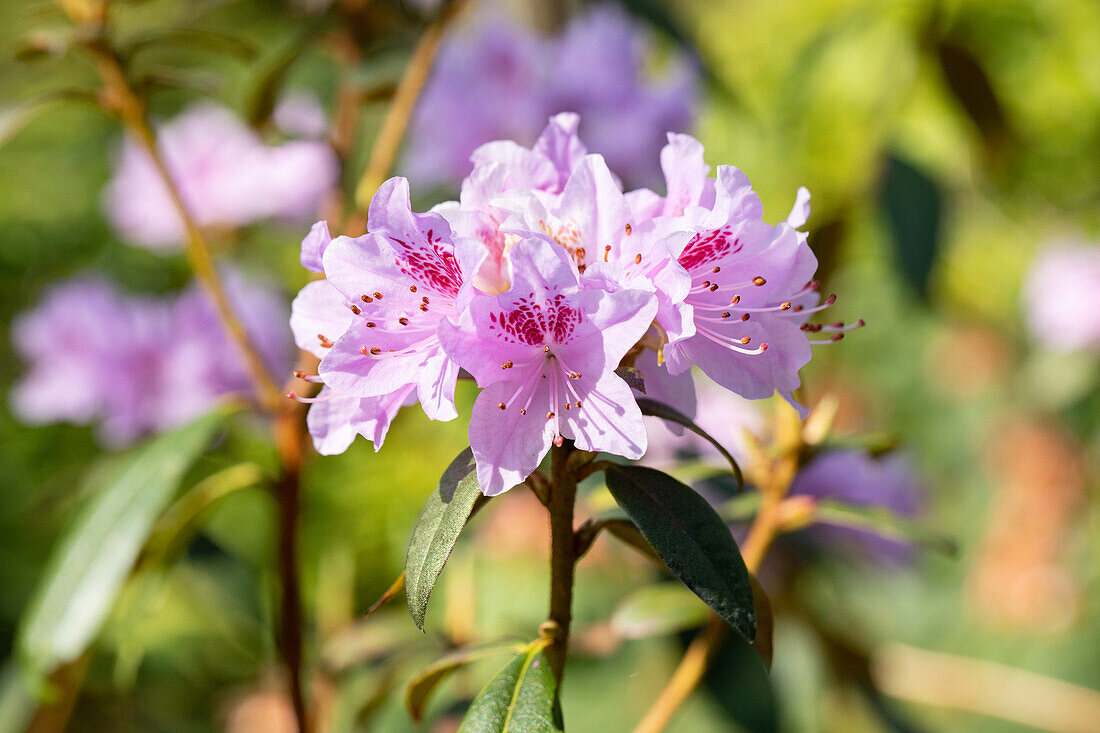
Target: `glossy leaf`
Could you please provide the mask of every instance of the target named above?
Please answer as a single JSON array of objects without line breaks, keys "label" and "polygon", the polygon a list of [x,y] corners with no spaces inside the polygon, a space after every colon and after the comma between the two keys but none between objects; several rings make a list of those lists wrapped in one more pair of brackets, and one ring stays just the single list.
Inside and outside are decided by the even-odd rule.
[{"label": "glossy leaf", "polygon": [[658,417],[665,420],[681,425],[707,441],[716,448],[719,452],[728,462],[736,478],[739,489],[744,487],[744,478],[739,466],[734,458],[723,445],[688,417],[671,406],[649,398],[638,398],[637,403],[643,415]]},{"label": "glossy leaf", "polygon": [[419,722],[422,718],[425,707],[432,692],[452,673],[465,666],[481,660],[506,653],[513,654],[524,652],[524,646],[515,644],[495,644],[487,646],[459,649],[445,655],[418,672],[409,682],[406,690],[405,701],[406,707],[414,720]]},{"label": "glossy leaf", "polygon": [[473,701],[459,728],[459,733],[560,733],[564,729],[557,702],[554,676],[544,651],[545,643],[536,643],[511,662],[492,679]]},{"label": "glossy leaf", "polygon": [[706,605],[680,584],[667,582],[643,587],[630,594],[620,603],[611,616],[611,625],[618,634],[627,639],[638,639],[673,634],[702,625],[710,614]]},{"label": "glossy leaf", "polygon": [[728,526],[707,502],[688,486],[657,470],[638,466],[614,466],[606,471],[607,486],[616,500],[629,516],[672,573],[749,642],[755,638],[755,617],[750,577]]},{"label": "glossy leaf", "polygon": [[153,438],[130,455],[117,474],[80,511],[58,544],[17,632],[17,649],[24,662],[37,673],[48,673],[59,664],[76,659],[96,635],[150,535],[157,520],[172,501],[184,473],[205,448],[229,412],[221,410],[205,416],[188,425]]},{"label": "glossy leaf", "polygon": [[467,447],[448,467],[441,478],[437,488],[431,495],[417,520],[407,549],[405,565],[405,583],[407,606],[416,626],[423,630],[429,599],[438,577],[451,553],[460,533],[471,515],[478,498],[482,496],[477,480],[472,451]]}]

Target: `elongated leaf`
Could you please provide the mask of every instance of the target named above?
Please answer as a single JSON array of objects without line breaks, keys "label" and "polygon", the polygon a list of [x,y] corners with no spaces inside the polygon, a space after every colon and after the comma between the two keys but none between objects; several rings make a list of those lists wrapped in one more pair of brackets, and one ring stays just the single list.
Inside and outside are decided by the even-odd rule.
[{"label": "elongated leaf", "polygon": [[942,198],[938,185],[920,170],[899,158],[890,157],[888,161],[881,194],[882,204],[889,221],[895,247],[895,256],[902,275],[922,298],[927,298],[930,278],[938,251]]},{"label": "elongated leaf", "polygon": [[47,92],[36,97],[14,104],[0,105],[0,148],[5,145],[50,105],[54,103],[65,101],[95,101],[95,95],[83,90],[68,89]]},{"label": "elongated leaf", "polygon": [[614,611],[610,619],[612,627],[623,637],[629,639],[638,639],[673,634],[702,625],[710,615],[707,606],[680,584],[666,582],[640,588],[625,598]]},{"label": "elongated leaf", "polygon": [[428,602],[438,577],[451,553],[459,535],[473,511],[475,502],[482,496],[477,480],[472,451],[467,447],[448,467],[441,478],[438,487],[429,498],[414,527],[407,550],[405,565],[405,584],[408,609],[417,627],[423,631]]},{"label": "elongated leaf", "polygon": [[649,398],[638,398],[637,403],[643,415],[658,417],[665,420],[681,425],[711,443],[729,463],[736,478],[739,490],[744,487],[744,478],[739,466],[734,458],[725,447],[688,417],[674,408],[665,404]]},{"label": "elongated leaf", "polygon": [[697,595],[734,629],[751,642],[755,636],[755,617],[750,577],[738,548],[726,524],[706,501],[689,487],[664,473],[650,468],[635,466],[616,466],[606,471],[607,485],[612,494],[675,576]]},{"label": "elongated leaf", "polygon": [[465,666],[484,659],[503,654],[516,654],[524,652],[524,646],[515,644],[494,644],[487,646],[459,649],[443,656],[420,671],[409,681],[405,698],[406,706],[412,718],[418,722],[422,719],[424,709],[430,696],[437,686],[452,673]]},{"label": "elongated leaf", "polygon": [[221,409],[183,427],[158,436],[135,451],[116,476],[78,513],[57,547],[17,632],[17,649],[25,664],[38,673],[47,673],[60,664],[77,658],[98,632],[116,596],[146,542],[158,517],[169,505],[186,470],[208,444],[229,413]]},{"label": "elongated leaf", "polygon": [[556,685],[547,657],[543,652],[544,644],[536,644],[512,661],[487,684],[474,700],[459,728],[459,733],[560,733],[564,729],[556,698]]},{"label": "elongated leaf", "polygon": [[828,499],[822,499],[815,505],[814,522],[825,524],[863,530],[888,538],[912,542],[931,548],[952,556],[957,553],[957,544],[952,538],[924,527],[881,506],[859,506]]}]

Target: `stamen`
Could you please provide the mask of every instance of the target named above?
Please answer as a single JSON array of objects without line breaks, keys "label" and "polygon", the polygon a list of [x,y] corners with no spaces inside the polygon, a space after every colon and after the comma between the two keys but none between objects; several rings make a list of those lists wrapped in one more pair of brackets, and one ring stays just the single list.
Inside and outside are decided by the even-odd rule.
[{"label": "stamen", "polygon": [[752,281],[755,286],[762,286],[766,284],[766,279],[761,276],[755,276]]},{"label": "stamen", "polygon": [[636,253],[634,260],[635,264],[640,264],[642,260],[642,256],[639,252],[637,255]]},{"label": "stamen", "polygon": [[610,261],[608,259],[610,251],[611,251],[612,247],[611,245],[606,245],[604,249],[604,261],[606,262]]},{"label": "stamen", "polygon": [[501,410],[505,410],[506,409],[506,405],[504,402],[500,402],[497,407]]},{"label": "stamen", "polygon": [[632,234],[632,228],[631,226],[628,222],[625,226],[625,232],[628,236]]},{"label": "stamen", "polygon": [[720,272],[721,271],[721,267],[719,266],[715,266],[712,271],[712,272],[716,274]]},{"label": "stamen", "polygon": [[556,414],[552,411],[548,411],[546,415],[546,419],[549,420],[554,418]]},{"label": "stamen", "polygon": [[730,304],[734,304],[734,305],[739,303],[741,299],[740,295],[736,295],[730,300]]},{"label": "stamen", "polygon": [[365,294],[361,295],[361,300],[366,303],[371,303],[374,299],[369,296]]},{"label": "stamen", "polygon": [[405,317],[399,317],[398,322],[403,326],[407,326],[409,323],[409,319]]},{"label": "stamen", "polygon": [[366,326],[370,328],[374,328],[378,325],[374,322],[370,321],[366,323]]},{"label": "stamen", "polygon": [[317,337],[319,340],[321,348],[332,348],[334,345],[334,343],[328,339],[322,334],[318,333]]},{"label": "stamen", "polygon": [[360,315],[361,313],[361,309],[357,306],[353,304],[350,306],[350,310],[356,315]]},{"label": "stamen", "polygon": [[417,292],[417,288],[416,285],[410,285],[409,290],[413,293]]},{"label": "stamen", "polygon": [[511,360],[509,360],[502,363],[501,366],[502,369],[508,369],[513,368],[514,364]]},{"label": "stamen", "polygon": [[376,293],[373,293],[374,298],[380,300],[383,298],[383,294],[379,292],[374,292]]},{"label": "stamen", "polygon": [[318,397],[314,397],[312,398],[299,396],[296,392],[292,391],[286,393],[285,397],[304,404],[310,404],[320,402],[327,402],[339,396],[337,393],[333,393]]}]

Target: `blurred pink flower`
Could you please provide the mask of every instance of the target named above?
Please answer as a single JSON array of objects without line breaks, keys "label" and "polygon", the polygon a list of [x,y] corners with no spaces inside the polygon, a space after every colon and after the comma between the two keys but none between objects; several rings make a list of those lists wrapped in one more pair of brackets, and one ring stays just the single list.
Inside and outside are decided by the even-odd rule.
[{"label": "blurred pink flower", "polygon": [[592,151],[603,154],[612,168],[631,184],[648,183],[659,174],[653,156],[663,143],[666,132],[691,126],[697,94],[696,71],[684,56],[674,54],[659,77],[645,73],[652,45],[646,31],[617,6],[607,4],[576,17],[559,36],[545,38],[508,20],[499,9],[487,10],[447,38],[414,118],[402,169],[421,186],[454,185],[471,171],[470,157],[480,144],[504,138],[530,144],[551,115],[565,111],[579,113],[584,120],[581,131]]},{"label": "blurred pink flower", "polygon": [[[101,278],[82,278],[53,285],[35,308],[16,317],[12,329],[12,342],[29,369],[11,391],[12,410],[20,419],[32,424],[98,422],[98,437],[107,445],[124,446],[149,433],[167,429],[196,417],[227,393],[249,391],[250,385],[239,354],[229,342],[205,293],[193,286],[175,298],[126,295]],[[227,273],[226,283],[230,298],[272,370],[288,371],[292,358],[289,339],[284,327],[287,308],[282,298],[268,289],[249,283],[234,273]]]},{"label": "blurred pink flower", "polygon": [[1025,283],[1024,292],[1028,327],[1035,339],[1044,346],[1061,351],[1084,349],[1100,350],[1100,247],[1066,242],[1056,242],[1039,254]]},{"label": "blurred pink flower", "polygon": [[[325,194],[335,185],[339,167],[333,152],[325,143],[313,140],[293,140],[277,145],[265,145],[257,133],[244,125],[231,111],[205,101],[194,105],[158,129],[158,142],[172,177],[199,226],[237,227],[269,218],[300,222],[314,216]],[[127,241],[155,250],[179,249],[184,237],[183,226],[151,160],[131,138],[123,141],[114,175],[105,192],[105,204],[110,222]],[[309,125],[302,118],[301,102],[294,102],[281,113],[285,123],[301,127]],[[300,110],[291,114],[296,104]]]}]

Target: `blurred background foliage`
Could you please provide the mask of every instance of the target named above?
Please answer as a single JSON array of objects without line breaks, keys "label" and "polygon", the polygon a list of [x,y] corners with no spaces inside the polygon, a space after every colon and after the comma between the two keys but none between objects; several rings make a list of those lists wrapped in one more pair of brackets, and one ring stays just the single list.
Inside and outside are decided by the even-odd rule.
[{"label": "blurred background foliage", "polygon": [[[795,572],[775,581],[776,645],[771,684],[732,648],[721,653],[706,687],[673,722],[674,731],[769,730],[1025,730],[996,718],[903,701],[935,688],[934,674],[907,678],[913,647],[994,662],[1094,689],[1100,688],[1100,557],[1096,471],[1100,446],[1100,384],[1095,353],[1051,354],[1038,347],[1023,326],[1022,284],[1034,254],[1051,238],[1100,238],[1100,6],[1091,0],[962,0],[922,3],[816,0],[677,2],[632,0],[625,5],[655,28],[666,47],[685,44],[706,72],[696,130],[711,164],[734,163],[746,172],[764,201],[766,220],[782,219],[799,184],[814,192],[810,239],[842,318],[865,317],[868,327],[817,353],[803,373],[805,402],[838,396],[840,433],[884,432],[898,438],[921,471],[927,491],[924,524],[957,538],[957,556],[921,552],[909,564],[878,566],[842,555],[790,555]],[[545,519],[531,494],[516,490],[486,508],[453,554],[428,615],[427,637],[414,630],[398,600],[366,621],[355,621],[401,571],[408,530],[443,468],[465,445],[464,422],[429,423],[418,410],[406,410],[378,455],[361,439],[341,456],[310,460],[303,492],[302,560],[312,692],[333,730],[448,730],[459,707],[503,661],[492,657],[450,678],[430,701],[423,724],[412,723],[402,704],[406,679],[450,644],[527,637],[545,615]],[[80,679],[68,730],[286,730],[288,712],[272,642],[275,503],[261,487],[230,492],[206,510],[193,538],[168,559],[131,574],[91,649],[66,671]],[[132,292],[170,292],[190,280],[185,262],[124,244],[105,225],[101,198],[121,136],[115,124],[87,103],[54,103],[0,148],[0,323],[33,305],[47,283],[93,268]],[[331,111],[340,71],[321,37],[338,18],[274,0],[151,0],[119,4],[118,36],[131,42],[166,26],[233,36],[244,44],[231,52],[194,41],[155,44],[135,54],[135,68],[173,82],[151,98],[155,115],[169,118],[202,91],[248,117],[264,106],[267,84],[314,91]],[[120,458],[97,447],[89,427],[26,427],[0,409],[0,658],[13,658],[16,629],[63,531]],[[578,569],[577,646],[563,694],[570,731],[626,731],[667,679],[689,635],[623,640],[607,625],[610,611],[658,572],[629,550],[602,539]],[[0,9],[0,88],[7,106],[52,89],[95,88],[94,71],[76,54],[52,50],[68,29],[58,8],[36,0],[7,0]],[[371,51],[352,71],[367,85],[395,81],[421,24],[416,7],[382,3],[360,28]],[[300,229],[261,224],[217,242],[247,270],[273,274],[289,298],[308,278],[297,262]],[[237,413],[224,437],[186,472],[185,487],[245,459],[270,472],[275,457],[258,420]],[[344,190],[353,190],[384,106],[369,102],[345,170]],[[21,370],[4,328],[0,334],[4,392]],[[996,707],[1012,689],[995,681],[983,692]],[[8,664],[0,713],[10,712],[13,666]],[[54,679],[45,695],[65,696],[64,677]],[[39,715],[38,730],[55,730],[58,721]],[[461,384],[460,414],[474,394]]]}]

